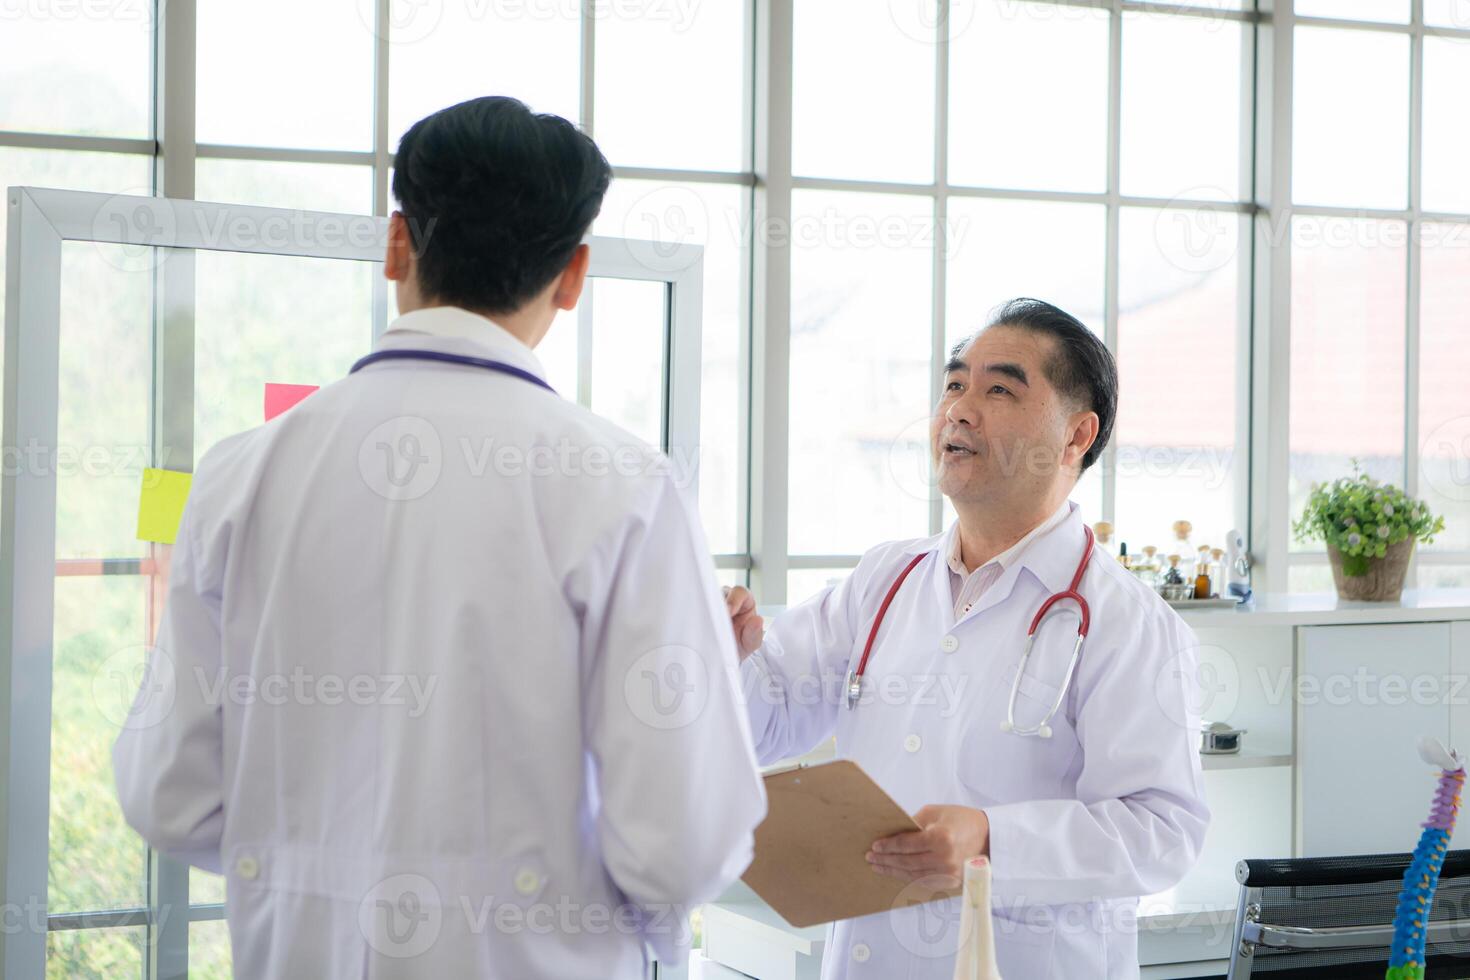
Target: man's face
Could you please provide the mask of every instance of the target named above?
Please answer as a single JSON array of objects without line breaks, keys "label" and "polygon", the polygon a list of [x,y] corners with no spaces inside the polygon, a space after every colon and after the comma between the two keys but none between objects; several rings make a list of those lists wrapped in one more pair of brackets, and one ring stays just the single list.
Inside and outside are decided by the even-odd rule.
[{"label": "man's face", "polygon": [[1073,444],[1078,420],[1090,415],[1065,402],[1049,381],[1044,367],[1056,348],[1053,338],[1012,327],[995,326],[981,332],[946,366],[941,397],[931,423],[931,443],[941,492],[955,502],[976,501],[997,502],[1050,494],[1058,481],[1074,482],[1081,453]]}]

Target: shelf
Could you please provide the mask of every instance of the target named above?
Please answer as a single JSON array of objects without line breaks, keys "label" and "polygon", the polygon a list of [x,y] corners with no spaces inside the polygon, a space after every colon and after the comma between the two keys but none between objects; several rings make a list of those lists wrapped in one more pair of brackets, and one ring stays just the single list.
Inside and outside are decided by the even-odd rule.
[{"label": "shelf", "polygon": [[1240,753],[1228,754],[1201,754],[1202,768],[1207,771],[1245,769],[1291,766],[1295,762],[1292,753],[1275,753],[1267,751],[1253,751],[1249,749],[1242,749]]},{"label": "shelf", "polygon": [[1365,602],[1340,600],[1335,593],[1257,595],[1250,603],[1224,609],[1180,610],[1180,616],[1193,628],[1214,628],[1244,626],[1299,626],[1470,620],[1470,589],[1405,590],[1399,602]]}]

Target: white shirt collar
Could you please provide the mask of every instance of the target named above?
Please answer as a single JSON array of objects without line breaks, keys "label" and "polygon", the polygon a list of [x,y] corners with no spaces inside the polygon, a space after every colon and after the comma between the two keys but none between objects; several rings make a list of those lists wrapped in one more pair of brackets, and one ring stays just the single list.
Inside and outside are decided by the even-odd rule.
[{"label": "white shirt collar", "polygon": [[[986,565],[995,564],[1003,571],[1009,568],[1035,539],[1056,527],[1070,515],[1072,504],[1065,500],[1062,505],[1049,517],[1026,534],[1014,544],[990,560]],[[945,539],[944,555],[946,553],[949,568],[964,579],[969,573],[960,559],[961,549],[958,520],[951,524]]]},{"label": "white shirt collar", "polygon": [[395,347],[412,346],[414,337],[421,336],[466,341],[485,348],[502,359],[527,369],[543,379],[547,374],[532,348],[491,319],[457,307],[441,306],[420,309],[401,315],[390,324],[380,339]]}]

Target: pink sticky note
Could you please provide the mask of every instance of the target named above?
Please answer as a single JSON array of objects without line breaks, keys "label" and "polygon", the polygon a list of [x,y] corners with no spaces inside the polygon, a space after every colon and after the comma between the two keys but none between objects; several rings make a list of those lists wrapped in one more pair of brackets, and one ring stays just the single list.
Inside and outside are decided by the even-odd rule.
[{"label": "pink sticky note", "polygon": [[271,383],[267,383],[265,387],[264,402],[264,413],[265,421],[269,421],[292,407],[317,390],[320,386]]}]

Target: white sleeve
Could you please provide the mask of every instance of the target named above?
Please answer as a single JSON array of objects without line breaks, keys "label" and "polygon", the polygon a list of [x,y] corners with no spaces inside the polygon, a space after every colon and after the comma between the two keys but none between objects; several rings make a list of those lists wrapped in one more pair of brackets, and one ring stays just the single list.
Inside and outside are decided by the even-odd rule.
[{"label": "white sleeve", "polygon": [[860,591],[858,583],[868,576],[862,564],[848,578],[773,618],[761,647],[741,664],[741,682],[758,757],[764,765],[809,752],[834,733],[840,707],[845,703],[845,681],[856,637],[855,593]]},{"label": "white sleeve", "polygon": [[766,800],[752,752],[748,725],[737,695],[737,661],[733,633],[696,513],[671,481],[665,478],[637,515],[611,530],[565,580],[568,598],[582,613],[582,654],[585,673],[586,737],[600,799],[596,831],[607,872],[629,900],[665,915],[669,906],[712,900],[746,870],[753,856],[754,828],[765,818]]},{"label": "white sleeve", "polygon": [[995,900],[1002,903],[1058,904],[1154,894],[1178,883],[1198,858],[1209,819],[1198,752],[1198,715],[1189,687],[1196,682],[1197,643],[1191,631],[1167,609],[1154,614],[1139,610],[1140,626],[1119,634],[1118,648],[1085,652],[1079,665],[1076,728],[1084,759],[1074,799],[1023,802],[987,807]]},{"label": "white sleeve", "polygon": [[196,543],[194,513],[187,505],[171,560],[164,614],[139,692],[113,749],[116,790],[125,819],[152,847],[172,857],[214,872],[221,872],[220,844],[224,820],[222,750],[223,731],[220,705],[209,700],[211,685],[200,680],[217,676],[222,656],[218,570],[213,575],[203,567]]}]

